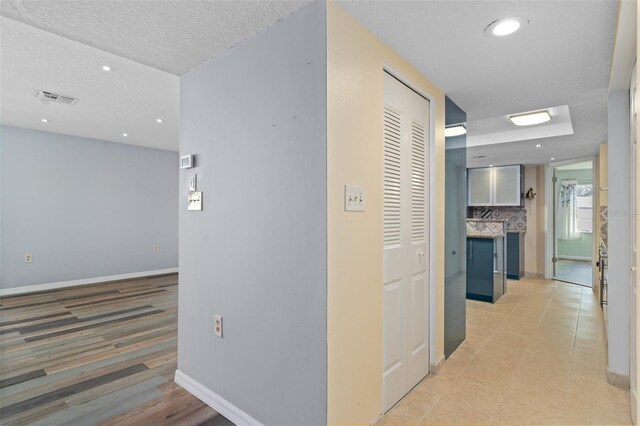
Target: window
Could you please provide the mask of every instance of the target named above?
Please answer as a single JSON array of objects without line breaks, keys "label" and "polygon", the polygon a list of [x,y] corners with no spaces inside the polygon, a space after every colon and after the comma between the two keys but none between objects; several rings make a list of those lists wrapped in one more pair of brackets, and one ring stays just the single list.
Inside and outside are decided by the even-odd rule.
[{"label": "window", "polygon": [[576,188],[577,222],[578,230],[582,233],[593,233],[593,184],[578,184]]}]

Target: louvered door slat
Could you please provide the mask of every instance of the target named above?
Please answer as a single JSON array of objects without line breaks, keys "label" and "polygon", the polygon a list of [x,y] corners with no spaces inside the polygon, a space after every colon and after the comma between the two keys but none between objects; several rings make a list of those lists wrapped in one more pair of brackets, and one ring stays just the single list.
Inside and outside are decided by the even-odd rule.
[{"label": "louvered door slat", "polygon": [[413,120],[411,127],[411,236],[412,242],[419,242],[424,241],[425,237],[425,130],[423,126]]},{"label": "louvered door slat", "polygon": [[384,192],[383,205],[383,237],[385,245],[400,244],[401,225],[401,211],[400,207],[401,199],[401,148],[400,125],[400,114],[389,107],[385,107],[384,112]]}]

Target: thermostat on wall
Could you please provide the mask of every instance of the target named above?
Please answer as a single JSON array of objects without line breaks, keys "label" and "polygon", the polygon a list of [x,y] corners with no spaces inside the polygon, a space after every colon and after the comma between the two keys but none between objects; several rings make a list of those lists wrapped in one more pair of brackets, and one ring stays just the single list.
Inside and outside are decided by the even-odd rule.
[{"label": "thermostat on wall", "polygon": [[180,167],[183,169],[193,168],[194,166],[194,155],[190,154],[191,155],[187,155],[181,156],[180,161]]}]

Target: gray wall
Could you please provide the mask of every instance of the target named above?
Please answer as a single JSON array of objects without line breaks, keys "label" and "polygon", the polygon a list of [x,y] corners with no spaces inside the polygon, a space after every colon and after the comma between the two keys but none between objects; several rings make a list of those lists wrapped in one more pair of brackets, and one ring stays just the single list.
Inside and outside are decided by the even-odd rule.
[{"label": "gray wall", "polygon": [[[446,139],[445,162],[445,316],[445,356],[449,357],[466,337],[466,226],[467,204],[466,155],[466,134],[458,137]],[[446,97],[445,119],[446,125],[466,122],[466,113],[450,99]]]},{"label": "gray wall", "polygon": [[[171,268],[177,267],[178,245],[177,236],[178,158],[177,153],[72,136],[6,126],[0,128],[1,236],[1,289]],[[33,253],[33,263],[24,263],[25,253]],[[152,247],[160,244],[160,253],[154,253]]]},{"label": "gray wall", "polygon": [[[203,191],[204,211],[190,212],[180,207],[180,268],[178,369],[264,424],[283,425],[326,425],[327,398],[326,301],[326,148],[326,6],[320,2],[311,5],[181,77],[181,154],[196,154],[196,168],[180,172],[180,196],[186,197],[188,175],[197,173],[198,189]],[[224,315],[224,339],[214,337],[213,313]]]},{"label": "gray wall", "polygon": [[629,264],[630,249],[629,186],[630,177],[629,172],[629,92],[624,90],[609,93],[608,112],[608,258],[608,285],[607,289],[608,303],[607,315],[608,347],[608,371],[624,375],[629,375],[629,300],[633,300],[631,296]]}]

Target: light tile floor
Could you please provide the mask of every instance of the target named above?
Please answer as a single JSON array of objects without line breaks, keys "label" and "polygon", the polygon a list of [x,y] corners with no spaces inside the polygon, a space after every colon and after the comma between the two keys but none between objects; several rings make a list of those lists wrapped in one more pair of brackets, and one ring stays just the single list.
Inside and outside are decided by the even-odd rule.
[{"label": "light tile floor", "polygon": [[631,424],[629,392],[606,383],[607,350],[603,316],[592,289],[570,284],[525,278],[519,281],[508,281],[508,293],[495,304],[467,301],[467,339],[446,362],[439,376],[429,375],[380,420],[380,424]]}]

